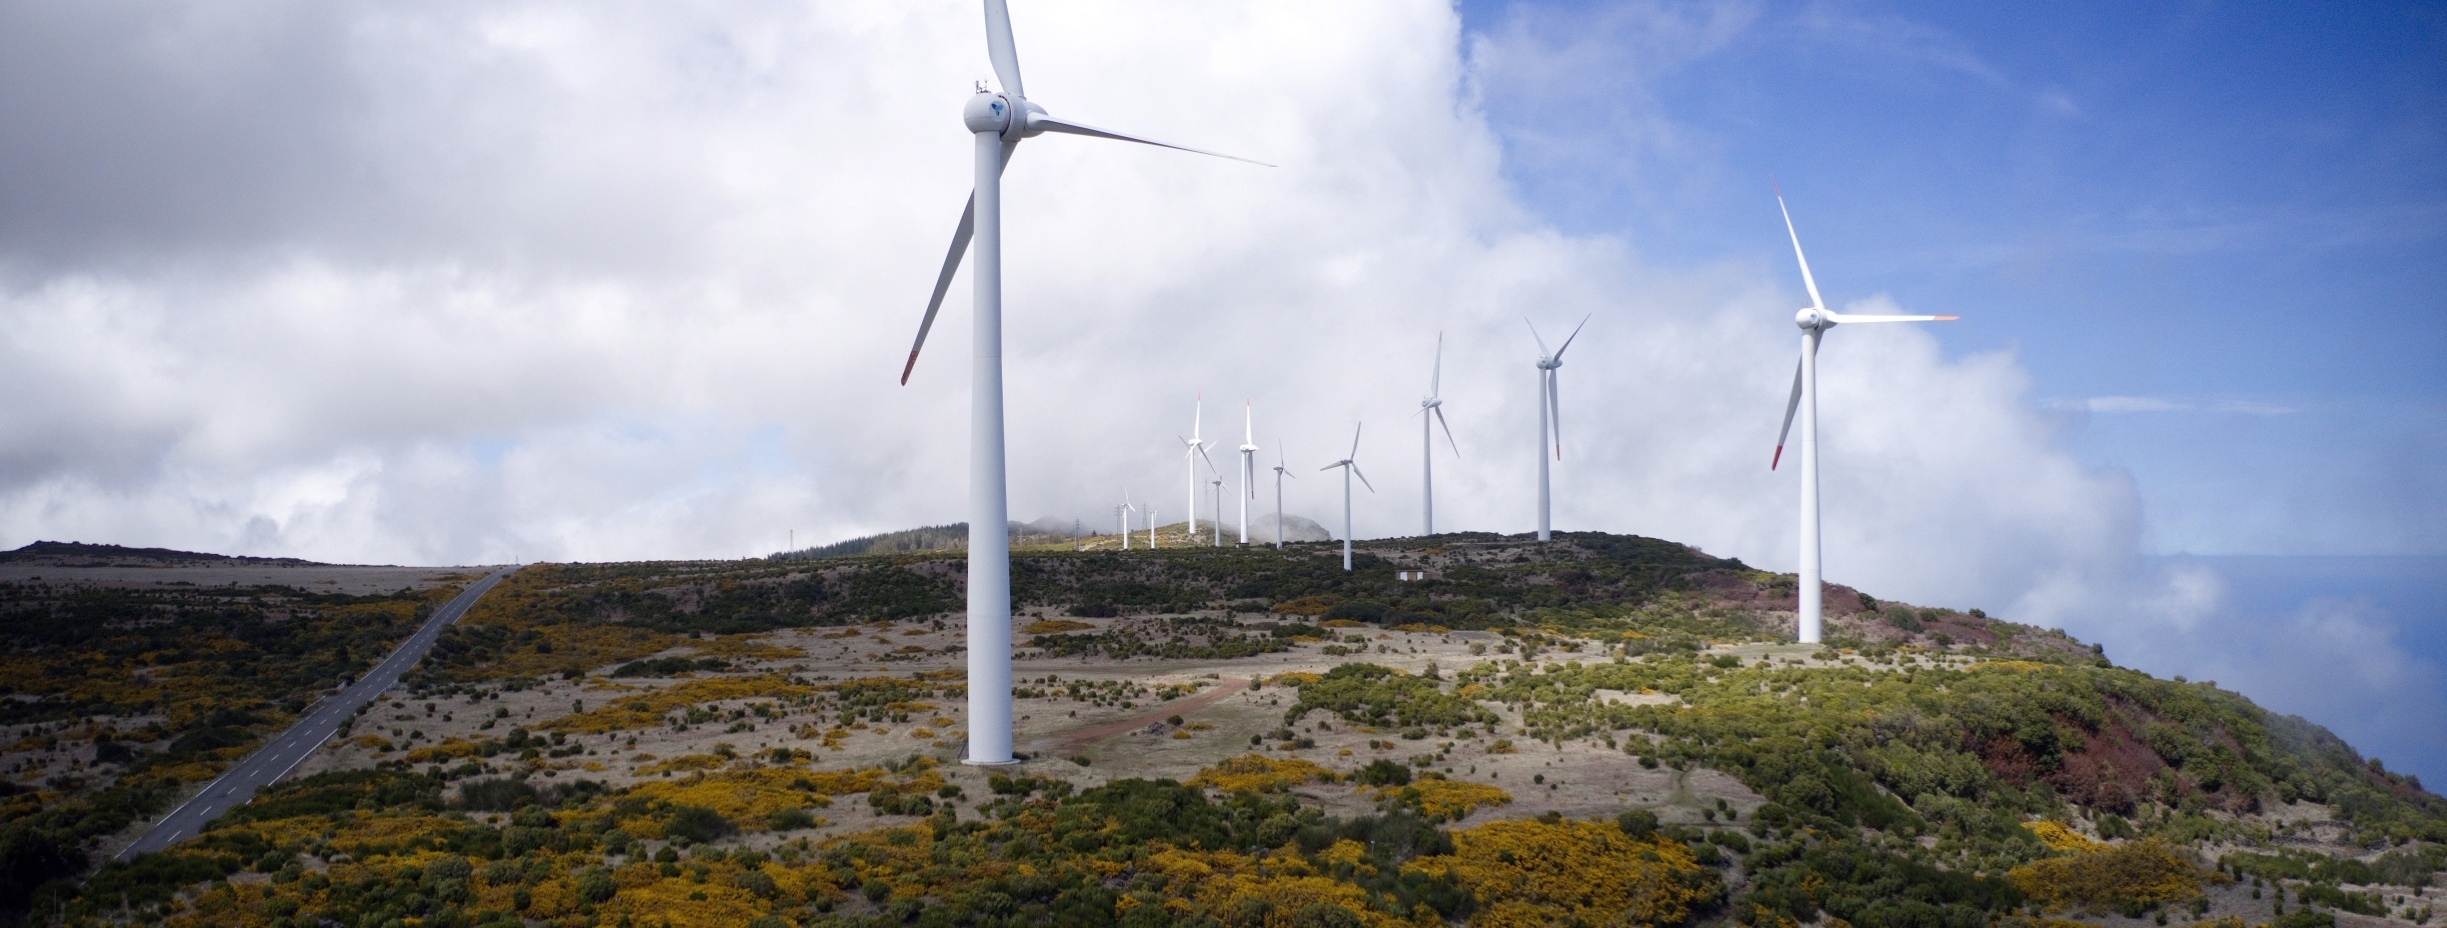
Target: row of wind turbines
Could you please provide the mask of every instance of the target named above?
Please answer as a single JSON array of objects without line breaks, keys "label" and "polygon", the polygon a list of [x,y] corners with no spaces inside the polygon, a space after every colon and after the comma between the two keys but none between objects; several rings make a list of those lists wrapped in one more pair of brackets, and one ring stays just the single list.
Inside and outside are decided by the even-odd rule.
[{"label": "row of wind turbines", "polygon": [[[971,395],[971,484],[967,575],[968,765],[1013,764],[1010,568],[1001,352],[1001,175],[1022,140],[1053,132],[1157,146],[1267,166],[1260,162],[1107,130],[1056,117],[1026,97],[1005,0],[983,0],[988,55],[999,89],[981,83],[963,108],[963,124],[973,134],[974,186],[953,237],[900,379],[906,385],[963,257],[974,253],[973,345]],[[1796,413],[1802,418],[1798,639],[1806,644],[1820,641],[1822,585],[1818,504],[1818,465],[1815,355],[1825,333],[1839,324],[1953,320],[1953,315],[1841,315],[1825,308],[1779,190],[1777,196],[1811,302],[1794,317],[1803,342],[1770,470],[1777,468]],[[1569,339],[1540,359],[1539,540],[1550,538],[1547,445],[1560,455],[1560,408],[1555,379]],[[1443,427],[1440,393],[1441,337],[1436,372],[1421,406],[1425,477],[1432,478],[1432,434],[1427,419]],[[1355,427],[1352,452],[1323,469],[1344,469],[1345,497],[1344,566],[1350,567],[1350,484],[1355,476],[1372,490],[1355,462],[1360,429]],[[1432,479],[1423,479],[1423,529],[1433,534]],[[1254,443],[1246,439],[1241,449],[1244,487],[1253,473]],[[1196,472],[1192,463],[1188,511],[1195,512]],[[1278,461],[1278,528],[1280,532],[1280,481],[1288,473]],[[1203,444],[1193,444],[1188,451],[1204,459]],[[1246,497],[1244,493],[1242,541],[1246,542]]]},{"label": "row of wind turbines", "polygon": [[[1546,456],[1550,446],[1557,460],[1561,459],[1560,410],[1555,383],[1562,356],[1589,320],[1585,317],[1559,347],[1550,352],[1532,322],[1528,326],[1541,351],[1536,366],[1539,373],[1538,514],[1538,541],[1551,540],[1550,472]],[[1439,333],[1429,389],[1418,405],[1422,431],[1422,535],[1434,535],[1433,436],[1441,428],[1455,457],[1461,454],[1441,407],[1441,357],[1444,337]],[[1205,448],[1217,446],[1203,438],[1203,396],[1194,405],[1193,428],[1188,436],[1175,436],[1184,447],[1186,532],[1194,537],[1197,527],[1198,464],[1205,463],[1214,492],[1213,546],[1222,547],[1221,475]],[[1250,544],[1249,503],[1256,499],[1255,454],[1262,449],[1255,443],[1253,405],[1244,401],[1244,440],[1238,448],[1240,484],[1237,544]],[[1356,423],[1350,452],[1342,459],[1321,467],[1320,471],[1343,469],[1343,569],[1352,570],[1353,504],[1350,482],[1355,476],[1372,494],[1375,489],[1355,463],[1364,423]],[[1131,547],[1132,515],[1144,512],[1148,548],[1157,547],[1158,510],[1152,505],[1142,509],[1131,499],[1125,485],[1121,502],[1114,507],[1122,549]],[[1283,479],[1292,476],[1279,448],[1275,485],[1275,548],[1284,546]]]}]

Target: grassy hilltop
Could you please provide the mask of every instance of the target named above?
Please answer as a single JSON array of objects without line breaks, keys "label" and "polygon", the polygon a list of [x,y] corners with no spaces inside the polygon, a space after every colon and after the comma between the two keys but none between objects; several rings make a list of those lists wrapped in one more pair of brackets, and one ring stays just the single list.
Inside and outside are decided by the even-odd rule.
[{"label": "grassy hilltop", "polygon": [[231,925],[1510,925],[2423,924],[2446,895],[2429,883],[2447,863],[2447,803],[2303,719],[2275,715],[2224,689],[2124,670],[2070,637],[1967,610],[1907,605],[1831,587],[1825,648],[1790,645],[1795,580],[1654,538],[1568,533],[1549,543],[1467,534],[1361,543],[1354,572],[1341,571],[1337,545],[1115,551],[1046,537],[1014,555],[1020,766],[988,770],[957,764],[965,728],[960,555],[936,528],[836,550],[889,552],[742,561],[529,566],[489,593],[410,678],[284,783],[168,853],[93,869],[96,860],[398,638],[467,576],[389,592],[311,593],[290,586],[85,586],[12,574],[0,582],[0,631],[6,634],[0,905],[37,923]]}]

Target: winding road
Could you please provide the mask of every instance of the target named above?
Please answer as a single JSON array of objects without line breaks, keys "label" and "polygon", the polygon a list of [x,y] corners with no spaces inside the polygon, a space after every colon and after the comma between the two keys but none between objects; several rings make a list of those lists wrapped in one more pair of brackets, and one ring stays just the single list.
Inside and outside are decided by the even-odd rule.
[{"label": "winding road", "polygon": [[362,706],[389,689],[433,647],[443,629],[459,620],[481,596],[516,568],[502,568],[471,584],[431,616],[427,622],[383,660],[338,695],[320,702],[302,719],[229,770],[163,818],[116,856],[120,861],[164,849],[197,832],[218,815],[249,800],[256,791],[285,777],[324,743]]}]

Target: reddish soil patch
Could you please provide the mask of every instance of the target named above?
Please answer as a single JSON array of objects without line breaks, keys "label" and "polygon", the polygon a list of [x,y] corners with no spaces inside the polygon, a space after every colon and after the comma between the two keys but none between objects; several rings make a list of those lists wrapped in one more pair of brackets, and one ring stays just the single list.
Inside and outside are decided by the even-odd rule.
[{"label": "reddish soil patch", "polygon": [[1169,716],[1184,715],[1212,704],[1247,688],[1249,680],[1226,679],[1217,687],[1198,695],[1162,704],[1140,714],[1116,720],[1068,734],[1057,745],[1056,752],[1063,756],[1072,755],[1104,739],[1160,722]]}]

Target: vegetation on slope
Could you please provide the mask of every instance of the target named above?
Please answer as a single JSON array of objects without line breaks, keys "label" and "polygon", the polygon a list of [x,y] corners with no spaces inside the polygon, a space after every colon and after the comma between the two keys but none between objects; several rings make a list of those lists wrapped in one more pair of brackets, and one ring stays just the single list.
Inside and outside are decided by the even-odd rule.
[{"label": "vegetation on slope", "polygon": [[[1222,661],[1310,648],[1320,657],[1391,653],[1376,636],[1406,628],[1469,642],[1471,666],[1407,671],[1364,659],[1258,681],[1286,712],[1281,728],[1184,782],[1128,778],[1081,790],[1042,767],[994,779],[992,795],[965,796],[926,759],[829,770],[818,759],[866,725],[911,724],[931,738],[955,721],[928,715],[963,691],[956,673],[814,680],[757,659],[798,656],[748,637],[772,629],[940,622],[959,606],[957,554],[534,567],[513,576],[451,633],[413,682],[420,698],[477,698],[554,675],[684,679],[598,698],[496,737],[402,746],[374,770],[327,774],[284,786],[174,852],[100,870],[81,890],[57,883],[55,914],[190,924],[656,925],[1453,924],[2043,925],[2049,916],[2199,912],[2219,888],[2266,883],[2300,922],[2328,910],[2396,911],[2374,883],[2419,886],[2447,861],[2447,802],[2358,755],[2324,730],[2213,687],[2123,671],[2064,635],[1960,611],[1831,594],[1830,648],[1757,655],[1787,636],[1793,579],[1652,539],[1570,534],[1547,546],[1477,535],[1370,543],[1347,574],[1329,547],[1020,553],[1014,593],[1033,652],[1088,662]],[[1601,750],[1640,770],[1723,772],[1766,801],[1671,824],[1638,807],[1570,819],[1455,771],[1454,757]],[[762,723],[791,733],[780,748],[656,758],[625,788],[573,777],[585,747],[646,729],[753,731]],[[1040,676],[1019,681],[1019,698],[1123,707],[1151,697],[1147,683]],[[1408,761],[1301,754],[1325,725],[1423,744]],[[820,839],[797,833],[860,797],[880,826]],[[2317,802],[2324,853],[2301,850],[2312,830],[2270,812]]]},{"label": "vegetation on slope", "polygon": [[183,787],[208,781],[267,734],[289,723],[316,697],[360,673],[388,652],[455,590],[449,588],[371,596],[320,594],[283,587],[93,588],[34,582],[0,583],[0,731],[6,731],[12,762],[0,783],[0,918],[33,904],[38,886],[84,872],[96,842],[165,809]]}]

